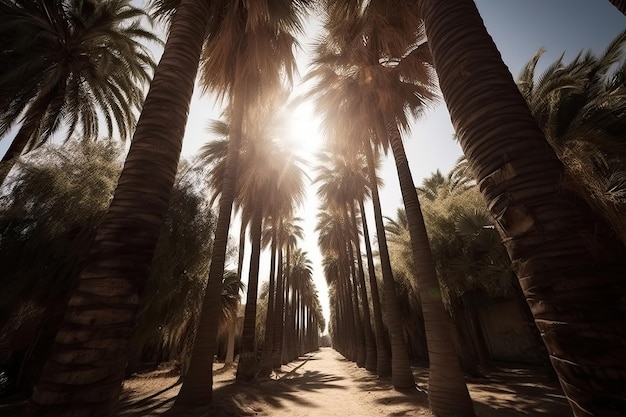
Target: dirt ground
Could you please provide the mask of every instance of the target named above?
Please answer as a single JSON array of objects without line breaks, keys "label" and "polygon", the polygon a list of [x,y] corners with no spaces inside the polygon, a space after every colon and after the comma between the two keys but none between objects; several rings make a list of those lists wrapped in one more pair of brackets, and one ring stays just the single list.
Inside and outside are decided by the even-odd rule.
[{"label": "dirt ground", "polygon": [[[389,379],[378,377],[348,361],[331,348],[323,348],[282,368],[271,380],[248,385],[234,385],[234,369],[220,370],[221,364],[216,364],[214,382],[214,406],[197,409],[172,409],[174,398],[180,388],[176,383],[177,379],[167,369],[136,375],[125,383],[118,413],[118,417],[160,416],[189,417],[222,416],[327,417],[431,416],[425,392],[427,388],[427,370],[418,368],[413,369],[418,387],[414,390],[400,392],[394,390]],[[507,417],[528,416],[571,417],[572,413],[557,383],[551,382],[539,371],[520,368],[497,368],[479,380],[468,380],[468,385],[478,417]]]}]

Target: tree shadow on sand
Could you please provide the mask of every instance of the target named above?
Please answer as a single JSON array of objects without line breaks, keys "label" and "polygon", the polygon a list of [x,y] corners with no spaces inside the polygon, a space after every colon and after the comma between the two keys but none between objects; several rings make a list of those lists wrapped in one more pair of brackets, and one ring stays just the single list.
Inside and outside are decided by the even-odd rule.
[{"label": "tree shadow on sand", "polygon": [[404,408],[386,415],[391,416],[411,416],[415,415],[416,410],[428,408],[428,401],[426,393],[418,387],[400,390],[394,389],[391,378],[387,377],[381,378],[374,374],[370,374],[353,380],[360,390],[364,392],[376,392],[382,396],[374,401],[378,404],[395,408],[400,407]]},{"label": "tree shadow on sand", "polygon": [[215,384],[213,392],[213,404],[205,407],[186,407],[174,405],[174,401],[180,387],[177,382],[143,398],[139,398],[132,388],[127,388],[118,408],[118,417],[153,416],[196,417],[249,416],[261,414],[265,411],[287,408],[295,404],[306,407],[315,407],[315,405],[307,400],[307,393],[312,393],[322,389],[345,389],[340,385],[335,383],[344,379],[343,377],[320,372],[307,370],[303,372],[297,372],[307,361],[318,359],[310,356],[303,356],[299,360],[282,367],[281,372],[268,379],[245,384],[234,383],[234,372],[232,377]]},{"label": "tree shadow on sand", "polygon": [[475,402],[477,411],[488,416],[513,417],[521,415],[559,417],[572,417],[572,411],[557,381],[550,381],[540,369],[514,368],[499,367],[490,372],[486,373],[487,380],[473,381],[468,384]]},{"label": "tree shadow on sand", "polygon": [[[521,416],[572,417],[572,412],[557,382],[551,381],[545,376],[545,372],[539,368],[516,368],[501,366],[484,372],[484,378],[466,378],[467,383],[477,414],[483,417],[517,417]],[[418,387],[428,390],[428,368],[413,368],[414,376]]]},{"label": "tree shadow on sand", "polygon": [[170,407],[175,398],[180,388],[181,382],[176,382],[168,386],[147,396],[139,399],[135,390],[125,390],[119,402],[116,415],[119,417],[146,416],[163,408]]},{"label": "tree shadow on sand", "polygon": [[187,407],[175,406],[164,412],[150,415],[162,415],[174,417],[219,417],[252,416],[262,414],[267,411],[288,408],[295,404],[306,407],[316,407],[306,399],[306,394],[322,389],[343,389],[344,387],[333,383],[344,378],[313,371],[306,371],[301,374],[294,374],[291,378],[273,379],[246,384],[231,383],[213,390],[213,402],[211,406],[191,408]]}]

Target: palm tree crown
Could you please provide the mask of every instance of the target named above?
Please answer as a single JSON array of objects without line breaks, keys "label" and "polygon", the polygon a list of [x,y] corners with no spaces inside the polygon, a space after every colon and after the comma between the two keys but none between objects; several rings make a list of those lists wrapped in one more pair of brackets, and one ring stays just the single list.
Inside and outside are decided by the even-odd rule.
[{"label": "palm tree crown", "polygon": [[0,51],[0,137],[22,120],[20,135],[24,136],[24,143],[11,157],[38,147],[63,125],[67,128],[64,135],[67,139],[80,127],[82,135],[87,138],[96,137],[100,132],[100,124],[103,119],[110,137],[116,131],[124,140],[129,137],[136,123],[136,115],[143,102],[145,86],[151,77],[150,73],[155,64],[146,42],[160,42],[156,36],[142,27],[144,21],[150,21],[144,11],[130,5],[129,0],[110,0],[99,2],[91,0],[12,0],[1,0],[0,5],[0,36],[3,40]]}]

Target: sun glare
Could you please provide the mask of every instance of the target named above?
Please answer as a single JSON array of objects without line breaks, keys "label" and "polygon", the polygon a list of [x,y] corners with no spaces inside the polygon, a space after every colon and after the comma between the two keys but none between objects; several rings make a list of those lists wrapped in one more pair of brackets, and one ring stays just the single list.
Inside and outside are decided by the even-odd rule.
[{"label": "sun glare", "polygon": [[319,120],[315,115],[313,104],[309,101],[302,101],[290,110],[291,114],[288,121],[288,135],[290,141],[303,157],[308,159],[313,158],[314,154],[320,150],[322,145],[322,138],[320,128]]}]

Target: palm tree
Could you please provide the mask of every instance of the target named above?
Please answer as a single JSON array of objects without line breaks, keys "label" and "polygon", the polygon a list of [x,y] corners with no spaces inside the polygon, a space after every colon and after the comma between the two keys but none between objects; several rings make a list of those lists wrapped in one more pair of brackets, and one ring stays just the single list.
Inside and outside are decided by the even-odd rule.
[{"label": "palm tree", "polygon": [[392,360],[392,379],[395,387],[407,387],[415,385],[409,362],[406,347],[400,326],[400,314],[394,301],[395,295],[391,266],[389,262],[387,247],[382,218],[374,168],[375,159],[370,140],[370,134],[361,122],[356,122],[352,116],[361,114],[361,104],[366,102],[355,98],[361,87],[359,82],[350,83],[350,70],[337,65],[337,61],[333,55],[336,50],[333,40],[329,37],[321,43],[318,62],[319,66],[310,74],[310,78],[317,77],[318,81],[311,94],[317,96],[318,101],[317,105],[318,109],[326,119],[326,124],[338,131],[333,135],[337,138],[349,138],[353,140],[353,148],[358,152],[361,148],[366,156],[369,171],[368,176],[371,182],[372,202],[374,206],[374,211],[381,262],[386,303],[385,304],[391,334]]},{"label": "palm tree", "polygon": [[325,326],[325,322],[318,296],[313,280],[311,263],[307,253],[298,248],[294,253],[294,261],[293,266],[297,291],[297,315],[299,337],[298,338],[299,354],[309,352],[319,348],[319,332],[324,330]]},{"label": "palm tree", "polygon": [[526,66],[518,78],[517,84],[529,107],[532,114],[565,167],[568,186],[577,189],[582,198],[604,215],[626,244],[626,148],[623,143],[623,132],[626,127],[623,116],[626,97],[623,93],[626,82],[626,55],[623,51],[626,44],[626,31],[622,31],[599,57],[589,52],[580,52],[568,65],[563,62],[562,57],[548,67],[539,79],[535,81],[535,67],[544,51],[540,49]]},{"label": "palm tree", "polygon": [[453,194],[457,192],[461,192],[471,187],[474,182],[469,172],[467,172],[467,165],[464,157],[460,157],[452,170],[445,176],[441,172],[438,168],[430,177],[427,177],[422,180],[422,185],[417,187],[418,195],[431,201],[443,195]]},{"label": "palm tree", "polygon": [[355,201],[362,201],[368,193],[368,182],[363,173],[363,167],[364,161],[362,156],[351,157],[338,153],[322,153],[317,156],[320,164],[317,169],[319,173],[315,182],[322,182],[317,193],[324,201],[332,201],[347,208],[347,213],[353,233],[355,256],[358,269],[358,286],[361,299],[361,306],[363,313],[363,327],[365,343],[362,347],[365,353],[365,368],[371,371],[376,371],[377,355],[377,343],[372,332],[368,298],[366,288],[359,238],[360,230],[357,225],[357,217]]},{"label": "palm tree", "polygon": [[294,155],[291,150],[282,148],[278,144],[273,147],[275,152],[271,160],[271,167],[264,170],[272,172],[271,178],[262,191],[264,198],[264,205],[268,210],[271,220],[268,224],[269,228],[266,240],[272,247],[272,255],[275,259],[277,268],[275,272],[271,266],[270,275],[270,289],[265,334],[265,341],[261,365],[260,376],[268,376],[275,364],[279,368],[281,364],[279,353],[282,346],[282,341],[277,335],[282,333],[284,325],[284,304],[283,247],[284,249],[283,219],[293,217],[294,209],[302,203],[304,195],[304,178],[305,174],[302,168],[304,161]]},{"label": "palm tree", "polygon": [[312,268],[311,263],[305,252],[295,246],[287,262],[288,278],[286,283],[287,287],[288,300],[286,316],[285,347],[286,351],[285,362],[289,362],[296,359],[298,356],[297,342],[298,344],[298,330],[296,326],[297,305],[298,305],[297,295],[298,283],[303,280],[305,276],[312,276]]},{"label": "palm tree", "polygon": [[289,291],[291,267],[291,253],[293,249],[297,247],[298,240],[303,238],[303,228],[296,223],[302,220],[300,217],[287,216],[281,219],[278,232],[278,241],[280,242],[285,254],[282,272],[279,276],[282,276],[282,291],[277,290],[277,294],[282,294],[276,299],[275,317],[274,321],[275,327],[274,331],[273,362],[273,368],[280,368],[281,365],[288,362],[286,349],[284,344],[289,332],[296,329],[291,328],[289,320]]},{"label": "palm tree", "polygon": [[274,94],[282,94],[284,81],[290,82],[295,66],[293,51],[295,43],[295,32],[301,31],[301,16],[309,1],[302,0],[284,0],[280,1],[265,1],[261,3],[233,2],[216,2],[221,14],[215,21],[216,36],[206,44],[203,53],[201,81],[206,88],[215,92],[220,97],[229,97],[231,128],[215,240],[208,282],[199,327],[204,330],[196,335],[190,371],[177,399],[177,405],[198,405],[210,403],[212,394],[212,360],[215,348],[216,330],[215,321],[219,288],[224,270],[228,233],[235,189],[239,152],[244,134],[252,134],[245,130],[255,125],[255,116],[259,114],[263,117],[268,113],[256,112],[273,99]]},{"label": "palm tree", "polygon": [[[626,252],[623,244],[577,195],[562,185],[564,169],[539,128],[486,30],[474,3],[469,0],[459,0],[452,2],[425,1],[419,2],[442,91],[461,145],[469,161],[500,234],[504,240],[521,285],[549,352],[563,389],[576,416],[618,416],[626,406],[623,395],[616,391],[616,380],[624,381],[623,373],[616,375],[614,370],[620,368],[626,353],[624,346],[616,341],[626,339],[626,323],[619,318],[622,309]],[[480,117],[476,117],[476,109],[480,109]]]},{"label": "palm tree", "polygon": [[22,123],[2,160],[0,183],[4,181],[20,154],[31,151],[45,142],[62,127],[66,128],[64,135],[66,139],[79,130],[83,139],[96,139],[100,133],[99,120],[105,120],[109,138],[115,134],[114,127],[122,140],[129,137],[136,123],[136,114],[143,104],[144,90],[151,77],[150,71],[156,65],[145,43],[159,41],[154,34],[142,28],[142,21],[150,21],[145,12],[131,5],[128,0],[109,0],[98,2],[91,0],[57,0],[53,1],[33,0],[2,0],[0,4],[0,36],[3,40],[0,52],[4,64],[0,68],[0,136],[5,135],[10,128]]},{"label": "palm tree", "polygon": [[[352,244],[352,234],[354,233],[348,220],[345,205],[332,200],[323,202],[324,207],[318,214],[318,223],[316,227],[318,234],[318,245],[324,257],[324,268],[326,279],[330,287],[334,287],[336,295],[337,325],[346,330],[340,333],[346,337],[339,341],[345,345],[343,353],[347,359],[356,361],[358,366],[363,366],[365,361],[365,352],[363,326],[360,318],[357,292],[353,290],[354,274],[354,260],[349,248]],[[324,190],[324,184],[320,190]]]},{"label": "palm tree", "polygon": [[[357,21],[353,26],[363,25],[355,39],[369,39],[360,44],[361,54],[356,49],[360,43],[349,40],[341,46],[337,42],[320,48],[318,62],[327,65],[319,68],[317,74],[336,89],[341,84],[343,97],[325,97],[327,106],[334,99],[333,108],[349,107],[353,110],[350,114],[359,114],[359,128],[367,127],[380,146],[391,146],[396,164],[400,185],[410,227],[413,258],[422,299],[429,351],[430,367],[429,390],[431,394],[431,409],[436,413],[455,408],[454,413],[462,415],[474,415],[473,408],[458,361],[451,336],[449,319],[441,299],[439,285],[417,196],[404,150],[399,127],[408,130],[408,115],[417,116],[428,102],[435,99],[435,86],[431,71],[429,50],[423,39],[423,28],[418,25],[419,21],[405,3],[399,3],[394,10],[398,15],[386,16],[379,4],[372,3],[371,15],[365,15],[361,23]],[[394,305],[389,311],[389,324],[392,342],[392,359],[398,368],[392,377],[395,387],[408,387],[414,385],[413,377],[410,371],[398,310]],[[367,19],[399,18],[403,16],[409,25],[414,24],[411,41],[401,44],[384,31],[392,28],[371,23]],[[394,297],[395,286],[390,270],[384,277],[385,294]],[[384,229],[381,218],[379,228]]]},{"label": "palm tree", "polygon": [[26,416],[43,416],[56,413],[59,407],[70,413],[74,410],[88,410],[94,416],[105,416],[112,412],[119,396],[128,349],[128,339],[135,325],[138,301],[145,284],[175,178],[189,106],[201,51],[215,4],[190,0],[181,0],[171,27],[161,60],[156,70],[110,207],[98,229],[86,264],[79,276],[79,283],[72,293],[66,315],[49,358],[30,401]]},{"label": "palm tree", "polygon": [[[258,127],[253,135],[254,140],[245,136],[240,151],[236,188],[236,202],[242,213],[242,228],[251,221],[250,229],[252,248],[249,272],[247,299],[244,316],[244,322],[239,365],[237,373],[240,382],[254,377],[257,373],[257,367],[255,349],[255,326],[262,225],[264,218],[270,218],[273,211],[284,209],[285,199],[289,196],[297,201],[302,198],[302,171],[298,164],[302,162],[279,142],[271,139],[275,136],[274,118],[267,117],[263,126]],[[210,125],[210,132],[218,138],[208,143],[201,149],[200,160],[209,164],[208,171],[209,182],[214,191],[213,200],[221,195],[223,188],[231,128],[227,122],[213,121]]]}]

